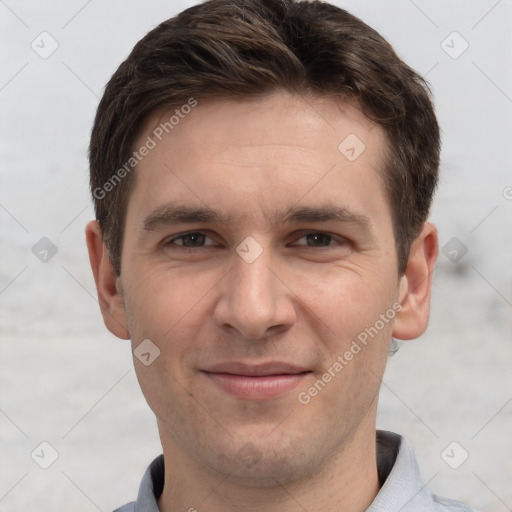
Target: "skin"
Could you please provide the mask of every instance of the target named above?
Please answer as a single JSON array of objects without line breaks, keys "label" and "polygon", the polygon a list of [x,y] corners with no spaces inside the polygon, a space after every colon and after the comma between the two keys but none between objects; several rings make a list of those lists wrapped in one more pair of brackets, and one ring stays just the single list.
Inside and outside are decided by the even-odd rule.
[{"label": "skin", "polygon": [[[378,393],[387,358],[391,336],[401,339],[417,338],[427,327],[430,303],[431,276],[438,250],[436,227],[427,222],[411,248],[406,272],[399,277],[391,214],[382,178],[386,140],[383,130],[369,121],[354,104],[332,98],[306,97],[280,92],[253,101],[213,100],[202,102],[137,165],[135,184],[128,203],[120,277],[115,276],[96,220],[85,228],[90,257],[105,325],[118,337],[132,340],[132,349],[148,338],[160,349],[160,356],[147,367],[134,357],[135,368],[144,395],[156,415],[166,463],[164,492],[159,501],[160,510],[258,511],[364,511],[379,491],[375,447],[375,429]],[[245,399],[226,393],[201,371],[210,365],[235,361],[253,364],[277,360],[309,369],[296,388],[269,399]],[[350,347],[353,340],[397,303],[402,308],[307,405],[299,402],[297,393],[308,390]],[[216,221],[175,224],[154,221],[149,231],[143,225],[157,208],[170,203],[215,209],[233,218],[225,225]],[[343,208],[366,223],[333,220],[283,223],[283,212],[294,206],[316,207],[328,204]],[[337,148],[348,134],[356,134],[367,148],[355,161],[349,161]],[[248,235],[255,239],[263,251],[249,264],[235,250]],[[168,114],[161,111],[150,118],[140,135],[140,144]],[[189,231],[201,233],[194,238],[176,238]]]}]

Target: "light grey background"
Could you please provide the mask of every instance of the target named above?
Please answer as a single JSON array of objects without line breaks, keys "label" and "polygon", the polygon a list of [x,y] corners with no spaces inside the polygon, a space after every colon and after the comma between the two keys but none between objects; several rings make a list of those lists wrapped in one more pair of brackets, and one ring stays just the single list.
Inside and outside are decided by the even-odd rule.
[{"label": "light grey background", "polygon": [[[137,40],[158,23],[196,2],[95,0],[63,2],[0,0],[0,43],[2,62],[0,81],[0,224],[1,228],[0,303],[1,339],[0,352],[0,512],[108,511],[134,498],[145,466],[161,451],[155,421],[140,391],[133,370],[129,342],[119,341],[107,332],[101,320],[84,240],[84,224],[94,217],[89,196],[86,152],[93,116],[104,85]],[[432,85],[443,136],[442,178],[431,218],[439,227],[441,247],[455,236],[469,250],[457,264],[441,252],[435,277],[430,328],[420,340],[404,343],[389,365],[382,388],[378,425],[408,436],[417,453],[424,481],[437,493],[463,500],[486,512],[512,511],[512,407],[510,322],[512,317],[511,278],[512,140],[512,1],[355,0],[338,3],[380,31],[410,65],[426,76]],[[45,471],[30,456],[43,440],[58,450],[59,458]],[[31,248],[44,236],[57,247],[57,253],[45,264],[35,257]],[[449,462],[468,452],[470,457],[457,469],[450,468],[440,454],[453,441],[458,442]],[[45,60],[31,48],[32,40],[40,51],[51,49],[49,36],[39,36],[46,30],[60,46]]]}]

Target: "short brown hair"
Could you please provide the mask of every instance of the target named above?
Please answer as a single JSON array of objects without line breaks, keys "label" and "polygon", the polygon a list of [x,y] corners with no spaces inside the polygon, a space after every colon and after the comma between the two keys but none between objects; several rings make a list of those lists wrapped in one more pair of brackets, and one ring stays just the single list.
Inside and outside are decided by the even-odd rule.
[{"label": "short brown hair", "polygon": [[207,98],[256,98],[278,90],[319,95],[334,95],[355,100],[364,114],[384,129],[388,143],[384,180],[392,212],[399,273],[405,270],[411,244],[427,218],[438,178],[440,135],[428,85],[423,78],[400,59],[386,40],[370,27],[343,9],[318,1],[272,0],[210,0],[190,8],[157,26],[138,42],[126,60],[121,64],[108,83],[96,113],[89,150],[91,190],[104,241],[115,269],[119,275],[127,202],[136,174],[123,171],[122,178],[112,184],[112,179],[133,154],[135,143],[148,116],[154,112]]}]

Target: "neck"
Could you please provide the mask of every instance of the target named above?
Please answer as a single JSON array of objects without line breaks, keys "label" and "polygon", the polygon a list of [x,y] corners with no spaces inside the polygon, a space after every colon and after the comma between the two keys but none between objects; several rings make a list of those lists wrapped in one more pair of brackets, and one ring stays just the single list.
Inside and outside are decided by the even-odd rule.
[{"label": "neck", "polygon": [[380,489],[377,470],[375,430],[375,422],[370,428],[362,426],[323,466],[321,470],[283,486],[276,480],[275,485],[262,487],[243,483],[233,480],[230,476],[213,473],[198,461],[192,460],[174,441],[164,429],[160,428],[165,462],[165,479],[164,490],[158,502],[160,512],[174,512],[180,510],[192,512],[227,512],[243,510],[247,512],[295,512],[300,509],[310,512],[363,512],[368,508]]}]

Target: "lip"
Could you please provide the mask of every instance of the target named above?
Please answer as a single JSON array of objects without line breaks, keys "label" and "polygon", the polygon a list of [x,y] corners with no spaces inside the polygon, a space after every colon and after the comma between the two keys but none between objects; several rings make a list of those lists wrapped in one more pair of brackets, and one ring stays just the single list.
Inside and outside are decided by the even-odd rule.
[{"label": "lip", "polygon": [[270,362],[255,364],[249,364],[241,362],[236,362],[222,363],[210,366],[203,371],[210,373],[222,373],[254,377],[257,377],[273,375],[290,375],[297,374],[309,371],[307,368],[294,365],[283,362],[272,361]]},{"label": "lip", "polygon": [[254,400],[261,400],[275,398],[297,387],[311,372],[307,369],[285,363],[275,362],[253,365],[237,362],[215,365],[202,372],[219,388],[229,394],[238,398]]}]

